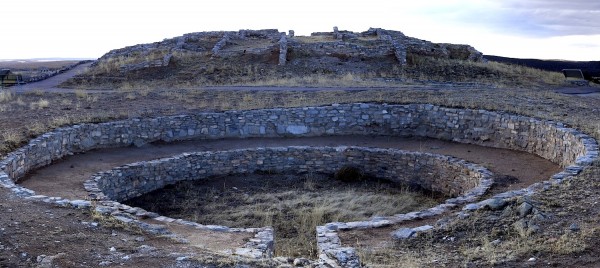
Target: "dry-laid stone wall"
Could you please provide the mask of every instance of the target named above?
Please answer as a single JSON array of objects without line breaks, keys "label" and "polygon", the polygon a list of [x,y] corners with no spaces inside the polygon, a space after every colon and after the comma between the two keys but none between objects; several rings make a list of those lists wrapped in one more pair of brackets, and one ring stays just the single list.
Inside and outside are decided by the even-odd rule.
[{"label": "dry-laid stone wall", "polygon": [[[220,175],[249,173],[261,171],[303,174],[313,172],[331,174],[344,167],[354,167],[359,169],[367,176],[387,179],[395,182],[417,185],[425,189],[440,192],[452,198],[428,211],[442,212],[447,208],[460,204],[476,201],[493,183],[491,172],[483,167],[453,157],[435,154],[389,149],[354,147],[311,147],[294,146],[286,147],[231,150],[227,151],[186,153],[172,157],[135,163],[116,168],[96,174],[84,184],[92,200],[103,202],[112,200],[123,201],[184,180],[201,180]],[[260,257],[272,255],[273,245],[273,233],[271,228],[262,228],[249,245],[235,251],[241,251],[247,256]],[[403,214],[393,216],[377,217],[365,222],[352,222],[343,224],[356,227],[377,225],[382,226],[405,220]],[[258,229],[230,228],[223,226],[207,226],[186,221],[185,224],[201,229],[235,232],[253,232]],[[323,256],[331,252],[338,252],[340,247],[339,243],[331,243],[331,239],[321,239],[318,244]],[[103,210],[118,211],[119,203],[103,204]],[[333,225],[329,224],[325,229],[320,229],[318,234],[327,233]],[[132,208],[130,213],[137,216],[142,209]],[[168,220],[163,216],[155,215],[157,220]],[[335,230],[344,228],[339,226],[343,223],[335,223]],[[147,213],[143,211],[140,216],[146,217]],[[329,259],[321,257],[322,262]]]},{"label": "dry-laid stone wall", "polygon": [[280,39],[278,43],[279,43],[279,65],[285,65],[287,60],[288,46],[287,41],[288,43],[287,38],[285,34],[282,34]]},{"label": "dry-laid stone wall", "polygon": [[492,185],[491,173],[483,167],[452,157],[427,153],[411,152],[394,149],[388,149],[353,147],[311,147],[293,146],[289,147],[245,149],[215,152],[205,152],[185,153],[177,156],[127,165],[96,174],[86,185],[92,199],[124,201],[183,180],[200,180],[220,175],[253,173],[259,171],[302,174],[313,172],[331,174],[344,167],[357,167],[367,176],[387,179],[399,183],[414,185],[452,197],[462,196],[458,199],[474,201]]},{"label": "dry-laid stone wall", "polygon": [[[234,111],[126,120],[96,124],[83,124],[57,129],[32,140],[29,144],[10,154],[0,162],[0,184],[11,189],[19,195],[34,197],[34,192],[14,184],[27,173],[68,155],[99,148],[130,146],[157,141],[170,141],[192,139],[215,139],[228,138],[345,135],[378,135],[426,137],[507,149],[517,150],[535,154],[565,167],[564,171],[554,175],[552,179],[557,182],[570,176],[575,175],[598,158],[598,145],[594,139],[564,124],[506,113],[481,110],[448,108],[427,104],[396,105],[356,103],[352,104],[337,104],[322,107],[282,108],[247,111]],[[432,209],[388,218],[373,219],[367,222],[333,223],[318,228],[319,247],[322,260],[353,265],[357,262],[353,249],[342,247],[336,234],[337,230],[385,226],[398,221],[440,214],[445,208],[455,206],[450,200]],[[533,185],[522,190],[499,194],[493,198],[503,198],[530,193],[546,186],[546,183]],[[465,206],[466,210],[476,209],[485,205],[486,201]],[[89,202],[71,201],[73,206],[89,206]],[[69,200],[44,198],[50,202],[69,203]],[[256,248],[245,249],[251,251],[265,246],[257,242]]]},{"label": "dry-laid stone wall", "polygon": [[448,108],[427,104],[396,105],[356,103],[352,104],[335,104],[330,106],[297,108],[282,108],[246,111],[230,111],[219,113],[208,113],[127,120],[96,124],[83,124],[57,129],[33,140],[26,146],[10,154],[0,162],[1,173],[16,181],[31,170],[44,166],[67,155],[99,148],[130,146],[157,141],[173,141],[177,140],[261,137],[282,137],[336,135],[378,135],[427,137],[466,143],[523,151],[535,154],[565,167],[570,166],[570,170],[576,170],[591,163],[598,155],[598,145],[592,138],[576,130],[559,123],[506,113],[481,110]]}]

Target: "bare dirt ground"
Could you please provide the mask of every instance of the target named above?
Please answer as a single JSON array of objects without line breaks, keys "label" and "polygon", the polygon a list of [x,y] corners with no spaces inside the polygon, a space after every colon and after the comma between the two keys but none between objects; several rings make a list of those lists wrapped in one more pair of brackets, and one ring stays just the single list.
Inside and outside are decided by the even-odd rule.
[{"label": "bare dirt ground", "polygon": [[[554,88],[540,89],[483,88],[426,90],[404,88],[377,90],[348,90],[337,88],[332,89],[307,91],[293,90],[279,91],[199,89],[165,89],[133,91],[118,90],[95,94],[82,92],[77,93],[25,92],[0,101],[0,155],[5,155],[33,137],[56,127],[82,122],[98,122],[123,118],[168,115],[204,111],[241,110],[271,107],[287,107],[310,106],[352,102],[429,103],[447,106],[505,111],[564,122],[600,139],[600,98],[556,94]],[[394,267],[401,263],[407,266],[485,267],[490,266],[518,267],[522,266],[545,267],[599,267],[600,215],[600,164],[596,164],[570,182],[532,196],[530,200],[546,219],[539,224],[541,232],[524,237],[514,232],[512,226],[519,218],[515,215],[501,219],[499,211],[477,211],[470,218],[456,221],[451,230],[440,230],[431,235],[395,245],[396,249],[388,254],[373,254],[369,262],[385,267]],[[55,256],[53,263],[63,267],[96,267],[100,266],[155,267],[193,267],[201,263],[216,266],[233,266],[241,261],[202,252],[164,238],[157,238],[95,218],[90,212],[17,199],[4,189],[0,189],[0,267],[34,267],[48,261],[40,255]],[[252,262],[253,267],[273,267],[273,262]],[[572,223],[578,224],[580,231],[571,231]],[[156,248],[149,251],[143,245]],[[499,244],[493,243],[496,239],[502,240]],[[539,171],[527,167],[534,173]],[[530,165],[526,162],[521,167]]]},{"label": "bare dirt ground", "polygon": [[[529,154],[515,151],[464,144],[431,139],[424,139],[393,137],[344,136],[340,137],[282,138],[261,138],[187,141],[170,144],[161,143],[135,147],[96,150],[85,153],[67,157],[52,165],[39,169],[28,175],[19,183],[24,187],[34,190],[38,194],[63,197],[71,199],[84,199],[88,196],[83,187],[83,182],[91,177],[95,173],[130,163],[166,157],[185,152],[226,150],[233,149],[268,147],[303,146],[358,146],[384,148],[396,148],[405,150],[435,153],[453,156],[483,165],[495,173],[503,184],[496,188],[493,192],[499,192],[523,188],[536,182],[545,180],[561,170],[558,166],[542,158]],[[513,178],[506,182],[506,177]]]},{"label": "bare dirt ground", "polygon": [[[64,158],[55,164],[37,170],[25,177],[19,184],[39,194],[64,197],[71,199],[86,199],[87,194],[83,188],[83,182],[91,177],[94,173],[129,163],[165,157],[185,152],[280,146],[328,146],[353,145],[384,148],[397,148],[405,150],[428,152],[451,155],[474,162],[480,163],[496,173],[499,184],[492,190],[496,193],[514,189],[519,189],[538,181],[544,180],[561,170],[558,166],[546,160],[530,154],[508,150],[454,143],[431,139],[417,139],[390,137],[343,136],[339,137],[289,138],[267,139],[263,138],[189,141],[170,144],[149,144],[139,148],[135,147],[97,150]],[[202,232],[176,225],[169,225],[168,229],[186,239],[193,246],[221,251],[238,247],[247,236],[209,232]],[[245,221],[231,225],[229,221],[218,222],[201,220],[201,224],[227,225],[233,227],[262,227],[263,222]],[[305,257],[316,256],[314,251],[303,250],[287,250],[283,251],[292,254],[304,253]],[[293,238],[286,234],[287,240],[276,237],[277,242],[281,244],[289,244]],[[184,218],[190,220],[190,215],[176,214],[164,214],[176,218]],[[227,184],[231,187],[243,188],[228,180]],[[212,217],[207,213],[201,219],[226,217]],[[382,241],[386,241],[388,236],[377,236]],[[363,220],[367,218],[348,218],[347,220]],[[144,205],[145,209],[153,205]],[[281,231],[276,233],[283,236]]]}]

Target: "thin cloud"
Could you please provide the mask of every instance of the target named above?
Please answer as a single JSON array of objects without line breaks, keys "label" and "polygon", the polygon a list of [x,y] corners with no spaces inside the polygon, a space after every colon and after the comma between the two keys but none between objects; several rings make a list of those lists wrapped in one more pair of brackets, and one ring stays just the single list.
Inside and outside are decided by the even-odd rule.
[{"label": "thin cloud", "polygon": [[[513,0],[506,3],[505,16],[506,25],[512,25],[522,32],[529,34],[533,33],[539,36],[557,36],[580,35],[593,35],[600,34],[600,6],[600,2],[596,1],[582,0],[572,0],[568,1],[560,0],[533,0],[523,1]],[[510,20],[515,20],[521,22],[518,24],[510,23]]]},{"label": "thin cloud", "polygon": [[504,1],[488,0],[460,0],[438,3],[436,7],[424,6],[418,10],[425,16],[434,16],[439,23],[445,23],[456,24],[462,27],[475,27],[504,34],[540,37],[567,36],[572,35],[596,35],[600,33],[600,1],[580,0],[508,0]]}]

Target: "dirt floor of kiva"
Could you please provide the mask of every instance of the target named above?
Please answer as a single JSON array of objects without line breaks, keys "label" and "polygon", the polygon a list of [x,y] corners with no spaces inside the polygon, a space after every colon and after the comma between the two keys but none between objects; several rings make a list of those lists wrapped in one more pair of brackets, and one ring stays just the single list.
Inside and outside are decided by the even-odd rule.
[{"label": "dirt floor of kiva", "polygon": [[552,175],[560,171],[560,167],[549,161],[531,154],[503,149],[499,149],[430,139],[390,137],[350,136],[340,137],[280,138],[261,138],[185,141],[167,144],[165,143],[149,144],[139,147],[116,148],[96,150],[67,157],[51,165],[34,171],[26,176],[19,184],[34,191],[38,194],[63,197],[71,199],[83,199],[88,197],[82,183],[91,177],[94,173],[129,163],[165,157],[185,152],[235,149],[246,148],[292,146],[357,146],[387,148],[393,148],[449,155],[483,165],[496,174],[498,183],[493,189],[494,193],[523,188],[536,182],[549,179]]}]

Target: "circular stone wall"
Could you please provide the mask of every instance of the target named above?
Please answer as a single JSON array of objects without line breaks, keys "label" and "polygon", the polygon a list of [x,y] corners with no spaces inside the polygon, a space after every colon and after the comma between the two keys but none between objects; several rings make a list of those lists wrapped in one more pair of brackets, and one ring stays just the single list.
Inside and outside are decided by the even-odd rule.
[{"label": "circular stone wall", "polygon": [[[356,103],[352,104],[338,104],[320,107],[286,108],[244,111],[235,111],[127,120],[96,124],[83,124],[57,129],[32,140],[29,144],[10,154],[0,162],[0,184],[23,196],[34,196],[33,191],[17,186],[15,182],[32,170],[47,165],[67,155],[99,148],[118,147],[134,145],[138,146],[148,142],[196,139],[341,135],[378,135],[426,137],[521,151],[532,153],[565,167],[564,171],[553,176],[556,182],[578,173],[598,158],[598,145],[594,139],[576,130],[559,123],[506,113],[481,110],[448,108],[427,104],[392,105]],[[401,217],[389,219],[375,219],[371,221],[333,225],[319,232],[319,248],[323,254],[338,260],[334,255],[344,251],[335,235],[328,235],[336,228],[349,228],[387,224]],[[427,211],[407,214],[406,219],[438,213],[445,207],[441,205]],[[500,198],[529,193],[546,184],[538,184],[523,191],[496,195]],[[59,198],[49,201],[68,202]],[[269,240],[268,233],[264,239]]]},{"label": "circular stone wall", "polygon": [[204,113],[143,119],[134,119],[96,124],[84,124],[57,129],[33,140],[26,146],[7,156],[0,164],[0,177],[10,186],[10,181],[16,181],[31,170],[44,166],[67,155],[99,148],[139,145],[155,141],[168,141],[191,139],[207,139],[261,137],[341,135],[383,135],[428,137],[465,143],[523,151],[535,154],[565,167],[570,166],[570,174],[575,170],[580,171],[582,166],[589,165],[598,155],[598,145],[592,138],[560,123],[505,113],[480,110],[447,108],[426,104],[395,105],[358,103],[360,104],[337,104],[332,106],[244,111],[229,111],[221,113]]},{"label": "circular stone wall", "polygon": [[493,184],[491,172],[480,166],[452,157],[434,154],[404,151],[400,150],[353,147],[284,147],[275,148],[244,149],[227,151],[187,153],[173,157],[131,164],[96,174],[85,185],[92,199],[123,201],[183,180],[202,180],[213,176],[250,173],[261,171],[298,174],[315,173],[332,174],[344,167],[350,166],[360,169],[366,176],[386,179],[393,182],[417,185],[424,189],[441,193],[450,197],[461,197],[452,199],[454,203],[473,202]]}]

